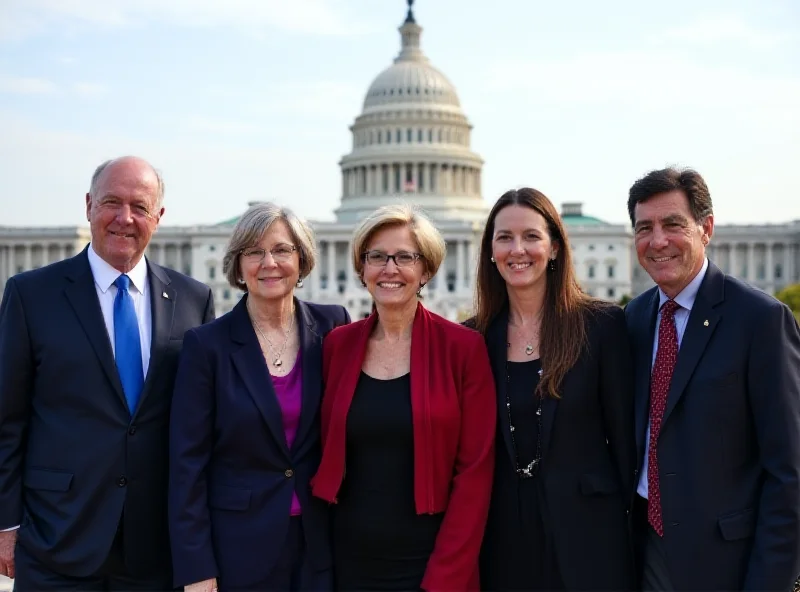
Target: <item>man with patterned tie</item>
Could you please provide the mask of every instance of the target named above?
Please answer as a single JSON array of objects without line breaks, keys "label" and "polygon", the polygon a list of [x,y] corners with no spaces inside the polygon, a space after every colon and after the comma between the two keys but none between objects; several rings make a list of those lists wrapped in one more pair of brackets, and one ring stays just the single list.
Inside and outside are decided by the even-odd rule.
[{"label": "man with patterned tie", "polygon": [[707,259],[705,250],[713,234],[714,222],[711,198],[704,179],[695,171],[670,168],[651,172],[631,186],[628,203],[638,260],[657,285],[633,300],[625,308],[636,364],[636,426],[639,460],[632,526],[636,535],[642,590],[790,590],[800,570],[800,331],[791,311],[777,300],[728,275]]},{"label": "man with patterned tie", "polygon": [[16,577],[15,590],[164,590],[172,588],[166,513],[168,420],[174,377],[184,332],[214,318],[213,299],[209,287],[146,259],[143,254],[163,214],[163,184],[160,174],[142,158],[124,157],[101,164],[94,173],[85,203],[92,236],[90,245],[75,257],[12,277],[7,283],[0,312],[0,573]]}]

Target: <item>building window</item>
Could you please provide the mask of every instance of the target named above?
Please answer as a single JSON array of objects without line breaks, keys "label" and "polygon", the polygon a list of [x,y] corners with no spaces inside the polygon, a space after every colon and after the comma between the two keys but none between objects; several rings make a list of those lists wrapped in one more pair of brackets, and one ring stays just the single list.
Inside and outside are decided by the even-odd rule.
[{"label": "building window", "polygon": [[417,189],[420,191],[424,190],[425,185],[424,181],[425,175],[425,163],[418,163],[418,176]]},{"label": "building window", "polygon": [[216,246],[214,245],[210,245],[209,247],[209,251],[212,252],[214,252],[216,250]]},{"label": "building window", "polygon": [[765,267],[762,263],[757,266],[757,279],[761,280],[765,279]]},{"label": "building window", "polygon": [[594,265],[590,265],[588,268],[588,277],[590,278],[594,278],[595,276],[595,269]]},{"label": "building window", "polygon": [[437,170],[435,167],[435,165],[431,165],[430,189],[431,193],[436,191],[437,183]]},{"label": "building window", "polygon": [[608,288],[607,291],[607,297],[613,299],[615,296],[615,289],[613,288]]},{"label": "building window", "polygon": [[595,249],[595,245],[591,244],[588,247],[588,248],[590,251],[594,251]]},{"label": "building window", "polygon": [[607,246],[609,251],[613,251],[614,249],[614,245],[612,244]]},{"label": "building window", "polygon": [[191,278],[191,266],[187,264],[187,265],[184,266],[182,273],[187,276],[190,276]]},{"label": "building window", "polygon": [[428,142],[431,143],[433,142],[433,131],[434,130],[430,129],[428,131]]},{"label": "building window", "polygon": [[401,170],[399,165],[393,165],[395,174],[395,192],[400,194],[401,190],[401,186],[402,182],[401,175]]},{"label": "building window", "polygon": [[442,141],[442,131],[440,128],[438,131],[438,142],[441,143]]},{"label": "building window", "polygon": [[387,144],[391,144],[392,140],[392,135],[390,130],[387,130],[386,138],[386,142]]},{"label": "building window", "polygon": [[418,131],[417,137],[418,135],[418,142],[421,143],[423,142],[423,131],[424,130],[420,129]]},{"label": "building window", "polygon": [[225,289],[223,292],[223,300],[227,301],[230,300],[231,294],[230,290],[229,289]]},{"label": "building window", "polygon": [[214,280],[216,275],[216,269],[214,266],[210,266],[208,272],[208,276],[210,280]]},{"label": "building window", "polygon": [[774,274],[775,279],[782,279],[782,265],[779,263],[775,265]]},{"label": "building window", "polygon": [[614,278],[614,267],[613,265],[609,265],[607,270],[608,274],[608,278]]},{"label": "building window", "polygon": [[382,187],[383,193],[389,193],[389,180],[388,169],[387,165],[382,165],[381,170],[382,183]]},{"label": "building window", "polygon": [[409,128],[408,127],[406,136],[407,140],[407,143],[412,143],[413,141],[413,130]]},{"label": "building window", "polygon": [[401,129],[397,129],[396,132],[396,143],[401,143],[402,139]]},{"label": "building window", "polygon": [[378,144],[382,144],[382,132],[383,131],[379,130],[377,136],[377,142]]}]

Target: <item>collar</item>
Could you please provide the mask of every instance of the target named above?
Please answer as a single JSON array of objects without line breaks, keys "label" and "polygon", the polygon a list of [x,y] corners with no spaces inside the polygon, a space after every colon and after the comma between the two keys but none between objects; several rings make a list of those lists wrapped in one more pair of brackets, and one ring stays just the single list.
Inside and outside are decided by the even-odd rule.
[{"label": "collar", "polygon": [[[699,290],[701,284],[704,278],[708,268],[708,259],[705,258],[702,268],[690,282],[674,299],[676,303],[685,309],[691,311]],[[664,303],[670,298],[659,288],[659,310]]]},{"label": "collar", "polygon": [[[95,282],[104,295],[114,283],[121,273],[98,255],[90,242],[87,254],[89,263]],[[143,256],[138,263],[127,273],[134,287],[140,294],[144,293],[145,284],[147,276],[147,263]]]}]

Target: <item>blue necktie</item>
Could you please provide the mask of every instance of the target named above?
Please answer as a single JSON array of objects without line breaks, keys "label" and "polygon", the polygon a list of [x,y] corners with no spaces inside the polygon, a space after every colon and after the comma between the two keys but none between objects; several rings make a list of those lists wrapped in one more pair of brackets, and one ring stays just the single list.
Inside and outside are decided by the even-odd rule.
[{"label": "blue necktie", "polygon": [[144,383],[143,369],[139,328],[133,300],[129,292],[130,278],[123,274],[118,277],[115,283],[118,289],[114,303],[114,332],[116,365],[131,415],[135,412]]}]

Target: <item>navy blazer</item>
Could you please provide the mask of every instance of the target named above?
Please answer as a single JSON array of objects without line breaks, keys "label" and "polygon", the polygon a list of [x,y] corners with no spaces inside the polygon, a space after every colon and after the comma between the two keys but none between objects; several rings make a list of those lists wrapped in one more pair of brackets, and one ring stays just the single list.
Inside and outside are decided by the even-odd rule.
[{"label": "navy blazer", "polygon": [[66,576],[84,577],[95,573],[107,558],[121,521],[126,565],[137,578],[152,575],[169,579],[170,565],[166,501],[169,410],[178,358],[185,330],[215,318],[211,290],[195,280],[147,261],[152,319],[152,336],[149,367],[138,408],[131,418],[116,368],[111,343],[103,318],[86,249],[74,257],[10,278],[0,308],[0,529],[20,525],[18,541],[27,553],[50,569]]},{"label": "navy blazer", "polygon": [[[671,383],[658,444],[659,471],[666,554],[675,590],[790,590],[800,570],[800,330],[790,310],[775,299],[722,272],[710,261],[686,326]],[[639,467],[643,464],[646,430],[649,419],[650,380],[659,294],[655,286],[629,303],[625,311],[636,358],[636,435]]]},{"label": "navy blazer", "polygon": [[284,547],[289,526],[292,493],[296,492],[302,508],[309,570],[323,571],[331,568],[327,504],[311,497],[309,483],[318,466],[320,458],[319,413],[322,390],[322,338],[336,326],[349,323],[349,313],[341,306],[312,304],[295,299],[302,363],[302,411],[297,433],[291,449],[287,447],[282,414],[262,352],[246,308],[246,294],[233,310],[213,322],[186,333],[174,394],[170,432],[169,524],[176,587],[216,577],[222,587],[248,588],[266,585],[271,570]]},{"label": "navy blazer", "polygon": [[[632,590],[634,583],[634,567],[628,521],[635,469],[635,447],[633,431],[633,388],[630,349],[623,311],[617,306],[609,305],[600,310],[586,313],[586,346],[573,367],[566,374],[559,389],[560,399],[545,397],[542,408],[542,458],[540,471],[536,478],[540,481],[544,511],[553,539],[554,553],[565,588],[576,590]],[[506,381],[508,308],[491,322],[486,337],[497,394],[498,416],[497,458],[491,504],[481,555],[481,577],[483,589],[504,589],[507,585],[504,572],[507,562],[523,564],[528,561],[525,548],[510,542],[509,527],[520,522],[518,477],[514,469],[515,457],[506,405]]]}]

